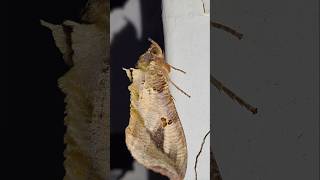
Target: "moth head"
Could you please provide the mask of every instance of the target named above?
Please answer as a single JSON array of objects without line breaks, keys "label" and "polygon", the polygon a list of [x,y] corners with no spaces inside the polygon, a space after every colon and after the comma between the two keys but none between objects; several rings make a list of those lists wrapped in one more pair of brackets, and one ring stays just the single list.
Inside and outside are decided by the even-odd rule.
[{"label": "moth head", "polygon": [[161,48],[156,42],[149,38],[148,40],[151,42],[150,48],[142,55],[140,56],[137,64],[137,68],[142,69],[146,69],[150,62],[155,61],[164,61],[164,56]]}]

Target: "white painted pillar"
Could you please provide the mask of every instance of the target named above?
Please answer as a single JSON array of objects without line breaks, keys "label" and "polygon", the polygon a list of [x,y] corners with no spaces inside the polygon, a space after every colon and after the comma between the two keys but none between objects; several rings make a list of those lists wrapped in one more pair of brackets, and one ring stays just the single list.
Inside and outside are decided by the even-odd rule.
[{"label": "white painted pillar", "polygon": [[[210,11],[210,0],[163,0],[163,18],[165,42],[165,54],[167,62],[171,65],[187,72],[186,74],[171,70],[171,80],[187,93],[191,95],[191,99],[183,94],[173,86],[171,86],[171,92],[175,100],[175,104],[185,132],[188,150],[188,165],[185,180],[195,180],[194,166],[196,157],[200,149],[203,138],[210,128],[210,19],[209,15]],[[198,180],[210,179],[210,136],[208,136],[205,143],[203,150],[199,158],[197,168]]]}]

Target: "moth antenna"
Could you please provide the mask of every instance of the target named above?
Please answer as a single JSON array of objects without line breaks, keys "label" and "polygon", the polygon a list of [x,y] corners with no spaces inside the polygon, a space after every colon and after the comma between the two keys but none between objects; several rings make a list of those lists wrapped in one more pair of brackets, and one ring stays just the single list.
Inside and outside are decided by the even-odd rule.
[{"label": "moth antenna", "polygon": [[170,80],[172,79],[168,78],[170,83],[172,83],[175,87],[176,88],[184,94],[190,98],[191,96],[181,89],[172,81]]},{"label": "moth antenna", "polygon": [[153,45],[157,47],[158,49],[159,51],[160,49],[161,54],[163,54],[162,50],[158,43],[157,43],[153,40],[150,38],[147,39],[153,44],[151,45]]},{"label": "moth antenna", "polygon": [[246,102],[241,98],[238,96],[233,92],[222,84],[221,82],[216,79],[211,75],[210,76],[210,80],[213,85],[220,91],[222,91],[228,96],[232,99],[239,103],[240,105],[245,107],[246,109],[250,111],[254,114],[258,113],[257,112],[257,108],[252,106]]},{"label": "moth antenna", "polygon": [[161,49],[161,47],[157,44],[159,43],[157,43],[153,40],[150,38],[147,39],[152,43],[152,44],[157,46],[157,47]]},{"label": "moth antenna", "polygon": [[224,30],[224,31],[229,33],[237,37],[240,41],[241,38],[242,40],[243,34],[240,33],[230,27],[224,25],[216,22],[212,22],[212,21],[210,22],[211,26],[212,26],[216,28]]},{"label": "moth antenna", "polygon": [[151,43],[155,43],[155,41],[153,41],[149,36],[148,41],[150,41]]},{"label": "moth antenna", "polygon": [[170,67],[175,70],[183,73],[186,74],[186,72],[180,69],[173,66],[169,64]]}]

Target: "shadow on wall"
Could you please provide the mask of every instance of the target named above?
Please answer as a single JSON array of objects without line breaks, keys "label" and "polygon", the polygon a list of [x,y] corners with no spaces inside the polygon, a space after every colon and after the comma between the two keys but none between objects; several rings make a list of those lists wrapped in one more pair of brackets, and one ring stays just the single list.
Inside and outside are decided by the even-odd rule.
[{"label": "shadow on wall", "polygon": [[[136,0],[111,0],[111,19],[112,17],[112,13],[116,10],[119,15],[110,22],[111,29],[115,27],[119,28],[118,31],[111,35],[111,47],[110,51],[111,55],[111,108],[110,112],[111,126],[111,170],[120,169],[124,172],[120,176],[125,176],[125,172],[129,170],[133,170],[133,159],[125,144],[125,129],[129,122],[130,98],[128,87],[130,83],[125,73],[122,69],[123,67],[127,68],[134,67],[140,55],[148,48],[150,44],[148,40],[149,37],[158,42],[161,47],[164,47],[163,33],[161,0],[152,1],[146,0],[139,0],[139,8],[133,11],[132,6],[125,6],[129,3],[137,3]],[[148,173],[148,179],[157,180],[168,179],[150,171]],[[137,22],[141,21],[141,27],[137,27]],[[141,13],[139,15],[129,13]],[[140,17],[142,19],[133,19]],[[123,26],[120,25],[124,22]],[[122,179],[118,177],[117,179]]]}]

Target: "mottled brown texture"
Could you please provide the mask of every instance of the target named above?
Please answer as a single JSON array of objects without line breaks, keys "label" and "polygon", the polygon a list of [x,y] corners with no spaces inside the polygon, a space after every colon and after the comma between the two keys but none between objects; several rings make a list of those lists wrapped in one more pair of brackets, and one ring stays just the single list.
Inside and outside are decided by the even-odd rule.
[{"label": "mottled brown texture", "polygon": [[131,94],[130,119],[128,127],[126,129],[126,143],[128,148],[132,155],[136,160],[147,168],[164,175],[168,177],[172,180],[180,180],[184,179],[187,165],[187,149],[186,142],[182,126],[175,107],[168,85],[168,77],[170,70],[170,66],[165,61],[161,48],[153,40],[151,46],[139,59],[136,68],[126,69],[127,75],[132,82],[129,88]]},{"label": "mottled brown texture", "polygon": [[87,7],[85,9],[83,19],[86,22],[80,23],[66,21],[61,25],[55,25],[42,21],[42,24],[52,30],[53,36],[56,44],[63,55],[65,62],[71,66],[70,70],[58,80],[59,86],[66,95],[65,124],[67,128],[64,139],[66,146],[64,153],[65,159],[64,164],[66,172],[64,180],[109,180],[109,145],[109,131],[109,101],[110,97],[109,88],[109,39],[108,28],[109,24],[108,1],[104,0],[89,0]]}]

